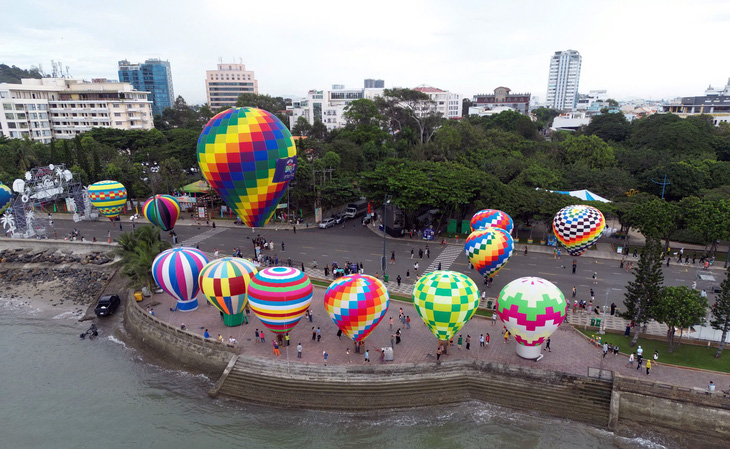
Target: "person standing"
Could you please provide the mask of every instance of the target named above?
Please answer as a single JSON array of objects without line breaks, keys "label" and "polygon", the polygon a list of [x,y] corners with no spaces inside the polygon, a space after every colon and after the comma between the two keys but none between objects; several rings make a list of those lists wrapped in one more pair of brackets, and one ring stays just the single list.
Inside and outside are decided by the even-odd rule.
[{"label": "person standing", "polygon": [[466,350],[470,350],[470,346],[471,338],[469,334],[468,334],[466,338]]},{"label": "person standing", "polygon": [[297,358],[301,359],[302,357],[302,344],[300,343],[298,343],[297,348]]},{"label": "person standing", "polygon": [[396,334],[391,334],[390,341],[391,345],[391,349],[394,349],[395,335]]},{"label": "person standing", "polygon": [[389,327],[392,331],[393,323],[393,319],[391,316],[389,319]]},{"label": "person standing", "polygon": [[629,357],[628,361],[626,365],[626,367],[633,367],[633,364],[635,360],[635,356],[634,358],[635,353],[632,352]]},{"label": "person standing", "polygon": [[321,332],[320,327],[317,327],[316,331],[317,341],[319,343],[321,339]]},{"label": "person standing", "polygon": [[323,351],[323,355],[324,365],[327,366],[327,362],[328,354],[326,351]]},{"label": "person standing", "polygon": [[575,285],[572,289],[572,297],[575,298],[576,296],[576,287]]},{"label": "person standing", "polygon": [[643,356],[637,352],[637,370],[640,370],[642,366]]},{"label": "person standing", "polygon": [[603,346],[603,357],[605,358],[608,352],[608,343],[604,343]]},{"label": "person standing", "polygon": [[400,286],[401,284],[402,279],[400,275],[398,275],[396,279],[397,281],[397,285]]},{"label": "person standing", "polygon": [[457,346],[459,350],[461,349],[463,340],[463,336],[460,334],[457,341]]},{"label": "person standing", "polygon": [[272,340],[273,350],[273,354],[276,356],[280,356],[279,345],[275,338]]},{"label": "person standing", "polygon": [[412,260],[414,257],[414,250],[415,249],[411,248],[410,257]]},{"label": "person standing", "polygon": [[369,350],[366,350],[365,352],[365,357],[364,355],[365,359],[364,357],[365,362],[369,363],[370,361],[369,354]]},{"label": "person standing", "polygon": [[390,261],[392,265],[393,264],[395,263],[395,252],[393,251],[391,251],[391,257]]},{"label": "person standing", "polygon": [[405,320],[406,328],[409,329],[410,329],[410,326],[411,320],[409,316],[406,316]]},{"label": "person standing", "polygon": [[551,342],[551,338],[549,336],[546,341],[545,350],[548,350],[546,351],[551,352],[551,348],[550,346]]},{"label": "person standing", "polygon": [[485,339],[483,334],[480,334],[479,343],[480,341],[480,347],[484,348],[485,346]]},{"label": "person standing", "polygon": [[490,335],[491,334],[487,333],[485,338],[485,342],[488,347],[490,340]]},{"label": "person standing", "polygon": [[285,335],[285,340],[287,348],[289,345],[290,347],[290,337],[288,331]]},{"label": "person standing", "polygon": [[577,261],[575,258],[572,263],[572,273],[574,274],[576,273],[577,265]]},{"label": "person standing", "polygon": [[647,360],[646,367],[646,375],[649,375],[651,368],[651,360]]},{"label": "person standing", "polygon": [[509,331],[505,331],[504,338],[504,342],[507,343],[509,339],[509,335],[510,335]]},{"label": "person standing", "polygon": [[317,336],[315,328],[313,325],[312,330],[312,341],[315,341],[316,339],[316,334]]},{"label": "person standing", "polygon": [[439,362],[442,352],[440,344],[437,348],[436,354],[437,358],[437,362],[438,360]]},{"label": "person standing", "polygon": [[346,350],[347,363],[349,363],[347,364],[351,363],[350,351],[348,347]]},{"label": "person standing", "polygon": [[283,253],[285,250],[285,245],[283,241],[281,243],[281,249]]},{"label": "person standing", "polygon": [[260,336],[259,331],[257,328],[255,331],[255,339],[256,343],[260,343]]}]

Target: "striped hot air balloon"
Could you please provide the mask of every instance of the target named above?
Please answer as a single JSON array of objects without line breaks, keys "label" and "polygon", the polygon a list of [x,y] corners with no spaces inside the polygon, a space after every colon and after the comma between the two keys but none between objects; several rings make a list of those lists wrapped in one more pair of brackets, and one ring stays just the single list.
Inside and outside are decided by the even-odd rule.
[{"label": "striped hot air balloon", "polygon": [[248,260],[240,258],[226,257],[212,261],[204,266],[199,275],[199,285],[202,293],[210,303],[224,314],[224,324],[234,326],[242,324],[245,319],[243,311],[247,301],[247,290],[250,279],[256,274],[257,270],[253,263]]},{"label": "striped hot air balloon", "polygon": [[102,215],[113,221],[122,211],[127,199],[127,191],[123,184],[112,180],[104,180],[93,184],[88,187],[89,200],[93,206],[97,208]]},{"label": "striped hot air balloon", "polygon": [[159,227],[164,231],[168,231],[174,228],[176,222],[180,214],[180,206],[176,199],[171,195],[156,195],[145,202],[142,209],[143,214],[147,220],[154,225]]},{"label": "striped hot air balloon", "polygon": [[295,268],[285,267],[271,267],[258,272],[249,282],[247,295],[250,308],[268,329],[275,333],[289,333],[300,320],[310,306],[313,295],[313,288],[308,276]]},{"label": "striped hot air balloon", "polygon": [[201,270],[208,262],[207,256],[198,249],[186,247],[178,247],[161,252],[154,260],[152,266],[152,273],[155,280],[162,289],[177,300],[177,309],[181,311],[192,311],[198,308],[197,295],[199,291],[199,275]]},{"label": "striped hot air balloon", "polygon": [[325,293],[324,301],[325,309],[335,323],[348,337],[357,342],[362,341],[372,332],[382,319],[389,306],[389,294],[384,284],[374,277],[366,275],[355,274],[341,277],[331,283]]},{"label": "striped hot air balloon", "polygon": [[2,214],[10,205],[12,201],[13,197],[13,192],[9,187],[5,185],[0,183],[0,214]]}]

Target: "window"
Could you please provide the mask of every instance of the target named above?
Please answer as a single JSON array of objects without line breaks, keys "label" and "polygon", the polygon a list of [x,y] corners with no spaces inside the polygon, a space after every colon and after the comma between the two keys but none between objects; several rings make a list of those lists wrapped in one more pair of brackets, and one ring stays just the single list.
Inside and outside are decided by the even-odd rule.
[{"label": "window", "polygon": [[114,113],[114,116],[117,117],[121,117],[121,113]]},{"label": "window", "polygon": [[115,108],[119,108],[119,104],[116,104],[116,103],[112,106]]},{"label": "window", "polygon": [[122,125],[122,121],[115,121],[115,125],[120,126]]}]

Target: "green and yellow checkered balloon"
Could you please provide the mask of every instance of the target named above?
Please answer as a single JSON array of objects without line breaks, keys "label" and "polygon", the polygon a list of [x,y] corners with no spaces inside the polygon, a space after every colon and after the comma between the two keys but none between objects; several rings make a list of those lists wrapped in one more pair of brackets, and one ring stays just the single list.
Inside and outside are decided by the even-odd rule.
[{"label": "green and yellow checkered balloon", "polygon": [[435,271],[421,277],[413,287],[413,302],[417,312],[434,335],[440,340],[449,340],[474,315],[479,303],[479,293],[477,285],[466,275],[451,271]]}]

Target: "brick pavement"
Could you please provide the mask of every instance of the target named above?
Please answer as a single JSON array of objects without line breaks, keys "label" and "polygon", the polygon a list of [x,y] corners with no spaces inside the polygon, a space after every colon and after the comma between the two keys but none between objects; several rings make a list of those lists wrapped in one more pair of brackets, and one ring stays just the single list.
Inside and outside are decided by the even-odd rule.
[{"label": "brick pavement", "polygon": [[[545,357],[539,362],[524,360],[515,354],[514,339],[507,343],[503,341],[503,328],[499,321],[493,326],[491,320],[475,316],[460,332],[464,337],[471,334],[472,340],[471,350],[451,348],[444,359],[478,359],[516,365],[535,366],[546,369],[586,376],[589,367],[609,369],[626,376],[691,387],[704,387],[711,380],[723,387],[730,385],[730,374],[722,374],[662,365],[656,366],[648,377],[644,372],[624,367],[628,358],[623,355],[608,355],[604,361],[601,350],[590,344],[586,338],[570,326],[564,325],[553,334],[551,344],[552,352],[545,352]],[[291,333],[291,346],[281,348],[281,358],[290,363],[304,363],[323,364],[322,350],[329,352],[328,364],[347,364],[346,348],[351,348],[350,363],[365,364],[363,354],[354,353],[352,342],[344,336],[339,340],[336,335],[337,328],[324,309],[323,300],[325,289],[316,287],[314,291],[313,306],[314,317],[311,323],[304,317]],[[177,327],[184,322],[189,332],[201,335],[206,327],[213,338],[220,334],[227,340],[230,335],[238,340],[241,353],[266,359],[274,357],[271,342],[274,335],[266,328],[265,333],[266,343],[256,344],[254,336],[255,328],[265,329],[259,320],[251,313],[250,324],[236,327],[224,326],[217,310],[201,299],[199,308],[192,312],[170,312],[174,302],[167,294],[156,294],[140,303],[143,308],[153,304],[156,317]],[[390,336],[398,327],[402,328],[402,342],[394,348],[394,363],[435,363],[436,338],[429,331],[416,312],[412,304],[391,300],[390,308],[379,325],[367,339],[365,348],[370,350],[371,363],[379,363],[380,348],[390,346]],[[397,320],[400,306],[411,319],[411,329],[406,329]],[[322,340],[318,343],[311,340],[311,326],[321,327]],[[491,337],[490,345],[483,349],[479,347],[479,337],[482,333]],[[303,346],[303,359],[296,359],[296,346],[299,341]],[[393,330],[389,328],[388,319],[392,316],[394,320]]]}]

